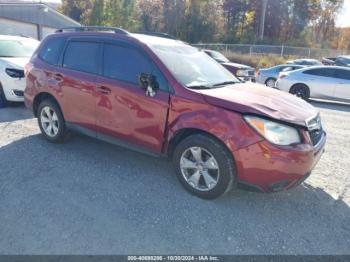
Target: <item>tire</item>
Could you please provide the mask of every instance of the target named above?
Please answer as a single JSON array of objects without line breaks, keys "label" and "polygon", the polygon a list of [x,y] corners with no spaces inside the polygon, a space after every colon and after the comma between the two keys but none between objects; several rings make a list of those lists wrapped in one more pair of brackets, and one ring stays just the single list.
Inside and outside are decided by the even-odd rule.
[{"label": "tire", "polygon": [[[37,115],[38,119],[38,123],[42,134],[49,142],[56,143],[62,143],[67,139],[69,134],[65,124],[65,121],[62,113],[57,103],[51,99],[47,99],[42,101],[39,105]],[[51,124],[51,132],[49,132],[50,128],[47,127]]]},{"label": "tire", "polygon": [[0,104],[4,104],[6,107],[9,103],[9,101],[7,99],[3,90],[3,88],[0,83]]},{"label": "tire", "polygon": [[228,192],[229,192],[235,183],[236,177],[236,169],[234,161],[231,154],[225,146],[214,138],[206,135],[199,134],[197,135],[191,135],[180,142],[176,147],[173,156],[173,163],[177,177],[186,190],[198,197],[206,199],[215,199]]},{"label": "tire", "polygon": [[302,98],[304,100],[308,100],[310,97],[310,91],[308,87],[306,85],[302,84],[296,84],[290,89],[290,93],[297,96],[298,97]]},{"label": "tire", "polygon": [[276,79],[272,78],[268,78],[265,82],[265,85],[271,88],[274,88],[276,83]]}]

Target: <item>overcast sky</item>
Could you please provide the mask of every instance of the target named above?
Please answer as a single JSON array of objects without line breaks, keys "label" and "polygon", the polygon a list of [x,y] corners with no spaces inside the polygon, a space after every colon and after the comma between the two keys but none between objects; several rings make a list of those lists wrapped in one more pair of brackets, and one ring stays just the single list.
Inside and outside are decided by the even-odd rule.
[{"label": "overcast sky", "polygon": [[350,27],[350,0],[344,0],[344,7],[342,11],[339,15],[337,23],[337,26],[342,27]]}]

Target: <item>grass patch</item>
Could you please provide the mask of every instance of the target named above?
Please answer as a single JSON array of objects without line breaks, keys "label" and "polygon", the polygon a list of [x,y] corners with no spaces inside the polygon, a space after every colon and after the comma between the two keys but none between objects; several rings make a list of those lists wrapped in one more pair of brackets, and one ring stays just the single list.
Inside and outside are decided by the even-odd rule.
[{"label": "grass patch", "polygon": [[264,56],[260,56],[252,55],[253,56],[248,55],[240,54],[229,52],[223,52],[223,53],[230,61],[247,65],[256,68],[260,68],[271,67],[279,64],[283,64],[288,60],[294,59],[292,58],[294,57],[287,57],[289,58],[284,57],[269,55]]}]

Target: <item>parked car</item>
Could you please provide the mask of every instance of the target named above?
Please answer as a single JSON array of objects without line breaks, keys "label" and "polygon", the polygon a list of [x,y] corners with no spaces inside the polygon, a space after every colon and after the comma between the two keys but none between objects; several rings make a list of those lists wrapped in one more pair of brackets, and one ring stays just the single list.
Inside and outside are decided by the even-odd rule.
[{"label": "parked car", "polygon": [[25,87],[24,70],[24,66],[29,60],[34,51],[39,44],[38,41],[30,38],[15,36],[4,35],[0,35],[0,99],[3,103],[7,103],[8,101],[17,102],[24,102],[23,92]]},{"label": "parked car", "polygon": [[323,58],[322,63],[325,65],[334,65],[339,66],[350,67],[350,56],[339,56],[335,58]]},{"label": "parked car", "polygon": [[313,66],[322,65],[322,64],[319,60],[313,59],[295,59],[297,60],[293,60],[287,61],[287,64],[292,64],[308,66]]},{"label": "parked car", "polygon": [[307,68],[281,74],[281,75],[276,84],[276,88],[296,95],[304,99],[312,98],[316,98],[341,101],[350,102],[350,69],[345,67],[329,66],[324,66],[318,67]]},{"label": "parked car", "polygon": [[257,75],[256,80],[259,83],[264,84],[269,87],[274,87],[279,75],[280,74],[278,73],[291,71],[306,67],[301,65],[287,64],[281,64],[283,65],[279,65],[268,68],[261,69],[257,71]]},{"label": "parked car", "polygon": [[335,65],[335,63],[336,57],[326,57],[328,58],[323,58],[322,60],[322,64],[325,65]]},{"label": "parked car", "polygon": [[237,63],[230,62],[224,55],[217,51],[211,50],[202,50],[219,63],[221,64],[227,69],[234,75],[240,79],[244,81],[251,81],[255,82],[255,69],[249,66]]},{"label": "parked car", "polygon": [[38,119],[38,124],[43,135],[49,142],[61,142],[65,140],[70,129],[93,137],[155,156],[171,158],[178,178],[184,187],[193,194],[203,198],[216,198],[238,184],[265,192],[278,191],[295,187],[306,179],[324,151],[326,135],[322,128],[319,112],[312,105],[291,95],[253,83],[243,83],[203,52],[180,41],[142,34],[133,34],[121,29],[86,28],[64,29],[45,38],[26,67],[27,86],[25,92],[25,103]]}]

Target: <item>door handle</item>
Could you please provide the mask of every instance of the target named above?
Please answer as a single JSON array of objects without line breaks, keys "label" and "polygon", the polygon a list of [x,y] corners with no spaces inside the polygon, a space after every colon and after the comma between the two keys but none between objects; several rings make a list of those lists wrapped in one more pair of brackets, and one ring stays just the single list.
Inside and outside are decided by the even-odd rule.
[{"label": "door handle", "polygon": [[97,88],[99,93],[108,95],[109,94],[111,93],[111,89],[107,87],[103,86],[101,86]]}]

